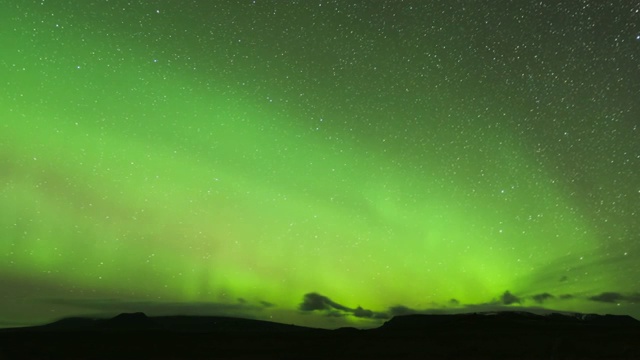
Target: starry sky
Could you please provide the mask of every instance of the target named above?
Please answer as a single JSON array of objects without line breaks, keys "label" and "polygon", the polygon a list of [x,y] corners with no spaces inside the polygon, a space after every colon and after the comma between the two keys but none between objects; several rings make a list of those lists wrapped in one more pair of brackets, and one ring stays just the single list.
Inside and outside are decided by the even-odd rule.
[{"label": "starry sky", "polygon": [[509,1],[127,0],[78,1],[72,0],[0,1],[0,238],[0,327],[36,324],[74,315],[106,315],[140,310],[150,314],[230,315],[320,327],[374,327],[397,314],[515,310],[550,310],[640,315],[640,5],[632,1]]}]

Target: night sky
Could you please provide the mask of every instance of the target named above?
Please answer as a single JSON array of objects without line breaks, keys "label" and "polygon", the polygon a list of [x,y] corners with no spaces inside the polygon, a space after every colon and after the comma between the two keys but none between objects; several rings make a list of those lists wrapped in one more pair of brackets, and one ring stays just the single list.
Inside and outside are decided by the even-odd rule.
[{"label": "night sky", "polygon": [[126,0],[0,0],[0,327],[37,324],[72,315],[109,315],[141,310],[150,315],[186,314],[239,316],[319,327],[377,326],[394,315],[416,312],[445,313],[499,310],[552,310],[640,315],[640,4],[634,1],[447,1]]}]

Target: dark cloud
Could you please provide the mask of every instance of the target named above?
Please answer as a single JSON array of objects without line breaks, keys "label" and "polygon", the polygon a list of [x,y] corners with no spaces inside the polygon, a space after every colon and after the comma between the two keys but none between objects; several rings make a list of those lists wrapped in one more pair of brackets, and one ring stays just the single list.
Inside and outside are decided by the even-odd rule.
[{"label": "dark cloud", "polygon": [[[487,312],[514,311],[513,306],[519,304],[518,309],[535,313],[549,313],[548,309],[537,306],[521,306],[529,299],[533,299],[537,304],[542,304],[546,301],[556,298],[554,295],[547,292],[540,293],[526,298],[517,296],[507,290],[498,299],[494,299],[488,302],[472,304],[462,304],[456,299],[451,299],[444,305],[433,304],[433,307],[422,309],[416,309],[408,307],[404,305],[397,305],[389,308],[388,313],[390,317],[414,314],[450,314],[479,312],[480,313]],[[574,299],[574,295],[568,294],[564,294],[557,297],[561,300]],[[640,303],[640,294],[638,294],[637,299]],[[633,297],[627,297],[628,300]]]},{"label": "dark cloud", "polygon": [[417,309],[412,308],[402,305],[397,305],[389,308],[387,313],[390,317],[407,315],[420,314],[439,314],[456,313],[460,311],[459,307],[457,309],[438,306],[433,308]]},{"label": "dark cloud", "polygon": [[413,308],[403,305],[398,305],[388,308],[388,312],[389,317],[415,314],[439,315],[437,314],[455,314],[463,312],[478,312],[501,311],[505,311],[512,310],[501,301],[506,300],[510,304],[513,303],[508,301],[521,300],[507,291],[502,296],[503,300],[494,300],[490,302],[475,304],[462,304],[455,298],[450,299],[445,305],[434,303],[431,304],[432,307],[420,309]]},{"label": "dark cloud", "polygon": [[316,293],[308,293],[304,295],[303,301],[298,308],[303,311],[328,310],[334,309],[349,312],[352,310],[344,306],[333,301],[327,297]]},{"label": "dark cloud", "polygon": [[[513,311],[516,304],[518,310],[525,311],[537,314],[547,314],[552,311],[545,307],[541,306],[522,306],[530,299],[534,301],[538,304],[542,304],[553,299],[564,300],[576,299],[597,301],[608,303],[622,302],[635,303],[640,303],[640,293],[625,294],[617,292],[607,292],[587,298],[570,294],[553,295],[547,292],[543,292],[530,296],[524,297],[520,297],[507,290],[498,299],[494,299],[488,302],[473,304],[461,304],[455,299],[449,300],[445,305],[432,304],[433,307],[422,309],[416,309],[401,304],[394,306],[388,308],[384,318],[391,317],[415,314],[437,315],[442,314],[477,313]],[[352,313],[357,311],[359,315],[375,318],[383,318],[381,317],[376,317],[376,313],[372,314],[364,309],[359,308],[352,311]]]},{"label": "dark cloud", "polygon": [[622,294],[615,292],[606,292],[590,297],[589,296],[589,300],[600,302],[611,303],[620,301],[624,300],[624,296]]},{"label": "dark cloud", "polygon": [[266,308],[273,307],[276,305],[272,303],[267,301],[260,301],[259,303],[264,307]]},{"label": "dark cloud", "polygon": [[348,307],[340,304],[323,295],[316,293],[308,293],[304,295],[303,302],[299,305],[299,309],[304,312],[321,311],[325,311],[327,316],[335,317],[350,314],[356,317],[363,318],[373,318],[377,319],[388,318],[388,315],[384,313],[380,313],[365,309],[360,306],[354,309]]},{"label": "dark cloud", "polygon": [[354,316],[362,318],[372,318],[374,314],[373,311],[364,309],[362,307],[358,306],[353,312]]},{"label": "dark cloud", "polygon": [[381,320],[388,319],[390,318],[389,314],[384,312],[374,312],[372,318],[375,319]]},{"label": "dark cloud", "polygon": [[555,297],[551,294],[546,292],[544,293],[537,294],[532,296],[532,299],[536,302],[541,304],[547,300]]},{"label": "dark cloud", "polygon": [[[505,312],[509,312],[514,310],[514,306],[503,304],[497,301],[492,301],[492,302],[473,304],[465,304],[458,307],[445,307],[425,309],[414,309],[401,305],[390,307],[388,311],[389,317],[415,314],[438,315],[469,313]],[[546,308],[535,306],[518,306],[517,309],[523,311],[539,314],[546,314],[550,312],[550,310]]]},{"label": "dark cloud", "polygon": [[626,302],[630,302],[634,303],[636,302],[640,302],[640,293],[630,294],[626,295],[618,292],[604,292],[594,296],[592,296],[587,299],[598,302],[611,303]]},{"label": "dark cloud", "polygon": [[520,304],[522,301],[522,299],[512,294],[507,290],[501,297],[500,299],[502,304],[506,305],[510,305],[516,303]]},{"label": "dark cloud", "polygon": [[589,296],[589,300],[600,302],[610,303],[617,302],[624,300],[624,296],[622,294],[615,292],[606,292],[590,297]]},{"label": "dark cloud", "polygon": [[421,312],[402,305],[398,305],[389,308],[389,312],[390,316],[399,316],[413,314]]}]

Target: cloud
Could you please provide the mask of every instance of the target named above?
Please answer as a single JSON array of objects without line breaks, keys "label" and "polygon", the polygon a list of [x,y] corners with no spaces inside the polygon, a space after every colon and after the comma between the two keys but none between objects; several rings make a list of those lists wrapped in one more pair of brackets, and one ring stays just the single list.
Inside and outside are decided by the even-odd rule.
[{"label": "cloud", "polygon": [[626,299],[627,301],[635,303],[636,302],[640,302],[640,293],[636,293],[634,294],[633,294],[626,296]]},{"label": "cloud", "polygon": [[604,292],[600,294],[590,297],[589,296],[589,300],[600,302],[610,303],[617,302],[624,300],[624,296],[622,294],[615,292]]},{"label": "cloud", "polygon": [[413,309],[410,308],[403,305],[398,305],[389,308],[389,313],[392,317],[395,316],[399,316],[413,314],[420,313],[420,311]]},{"label": "cloud", "polygon": [[273,307],[276,305],[272,303],[267,301],[259,301],[259,302],[262,306],[266,308]]},{"label": "cloud", "polygon": [[362,318],[372,318],[374,314],[373,311],[364,309],[362,307],[358,306],[353,312],[354,316]]},{"label": "cloud", "polygon": [[403,305],[398,305],[388,308],[387,314],[391,317],[398,316],[420,314],[428,315],[443,314],[447,314],[456,313],[460,312],[460,308],[452,308],[444,307],[440,306],[432,308],[417,309],[408,307]]},{"label": "cloud", "polygon": [[523,299],[513,294],[509,291],[505,291],[498,300],[494,299],[488,302],[473,304],[462,304],[459,300],[452,298],[445,304],[431,303],[429,308],[417,309],[406,306],[401,304],[394,306],[388,308],[388,313],[391,317],[398,316],[416,314],[426,314],[430,315],[445,314],[455,314],[463,312],[476,312],[499,311],[508,311],[512,310],[509,306],[504,305],[518,304],[522,303]]},{"label": "cloud", "polygon": [[375,319],[381,320],[388,319],[390,318],[389,314],[385,312],[374,312],[372,318]]},{"label": "cloud", "polygon": [[354,309],[343,305],[336,302],[327,297],[317,293],[308,293],[304,295],[303,301],[299,306],[299,310],[306,312],[320,311],[324,311],[327,316],[334,317],[349,315],[349,314],[359,318],[366,318],[381,319],[388,318],[388,314],[384,313],[375,312],[371,310],[365,309],[360,306]]},{"label": "cloud", "polygon": [[[569,294],[554,295],[548,292],[544,292],[524,297],[518,296],[507,290],[498,298],[484,303],[468,304],[462,304],[456,299],[450,299],[446,304],[430,304],[434,307],[416,309],[405,305],[399,304],[388,308],[386,312],[377,313],[361,308],[351,309],[347,312],[354,316],[378,319],[383,319],[398,316],[417,314],[433,315],[450,314],[513,311],[516,305],[518,310],[531,312],[537,314],[547,314],[552,311],[543,304],[552,300],[563,301],[574,299],[596,301],[608,303],[623,302],[640,303],[640,293],[627,294],[616,292],[605,292],[591,297],[587,297]],[[338,311],[331,305],[336,303],[323,296],[310,298],[319,303],[315,307],[327,310]],[[531,305],[530,300],[535,301],[538,305]],[[526,305],[528,300],[530,305]],[[346,314],[343,310],[342,314]]]},{"label": "cloud", "polygon": [[534,295],[532,297],[533,300],[538,303],[541,304],[547,300],[550,299],[554,298],[554,296],[552,294],[548,293],[544,292],[546,293],[542,293]]},{"label": "cloud", "polygon": [[352,310],[348,308],[333,301],[327,297],[316,293],[308,293],[304,295],[303,301],[298,308],[303,311],[328,310],[334,309],[348,312]]},{"label": "cloud", "polygon": [[603,293],[589,297],[588,299],[592,301],[607,303],[632,302],[633,303],[640,302],[640,293],[630,294],[626,295],[618,292],[603,292]]},{"label": "cloud", "polygon": [[522,304],[522,299],[512,294],[507,290],[501,297],[500,299],[502,304],[506,305],[510,305],[516,303],[520,304],[521,302]]},{"label": "cloud", "polygon": [[[511,305],[506,305],[496,301],[491,302],[475,304],[465,304],[457,308],[451,307],[445,307],[425,309],[414,309],[401,305],[390,307],[388,313],[391,317],[395,316],[410,315],[414,314],[437,315],[457,314],[466,313],[506,312],[513,311],[514,307]],[[546,314],[550,312],[549,309],[537,306],[518,306],[518,310],[525,311],[537,314]]]}]

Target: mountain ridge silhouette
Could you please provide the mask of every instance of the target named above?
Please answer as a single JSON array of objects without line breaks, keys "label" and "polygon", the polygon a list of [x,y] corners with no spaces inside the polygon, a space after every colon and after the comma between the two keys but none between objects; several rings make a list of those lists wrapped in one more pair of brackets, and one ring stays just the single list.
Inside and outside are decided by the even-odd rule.
[{"label": "mountain ridge silhouette", "polygon": [[149,317],[143,313],[124,313],[108,319],[65,318],[45,325],[26,328],[0,329],[0,359],[85,358],[105,359],[126,357],[131,358],[187,359],[204,358],[251,358],[272,359],[295,358],[336,359],[371,358],[385,359],[454,358],[517,358],[538,359],[542,358],[563,359],[585,358],[596,359],[629,359],[640,358],[640,322],[632,317],[621,315],[573,314],[551,313],[543,315],[515,311],[511,312],[473,313],[446,315],[411,314],[395,316],[375,329],[359,329],[348,327],[331,330],[291,325],[259,320],[218,316],[165,316]]}]

